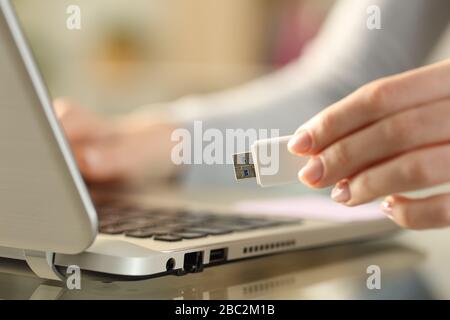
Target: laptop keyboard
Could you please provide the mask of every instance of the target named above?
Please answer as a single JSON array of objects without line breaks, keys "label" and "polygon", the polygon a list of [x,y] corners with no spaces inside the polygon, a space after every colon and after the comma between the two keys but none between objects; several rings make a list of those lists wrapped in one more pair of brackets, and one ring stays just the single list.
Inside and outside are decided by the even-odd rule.
[{"label": "laptop keyboard", "polygon": [[114,235],[124,235],[131,238],[151,239],[164,242],[176,242],[184,240],[198,239],[210,236],[216,236],[258,229],[265,229],[302,222],[298,220],[284,220],[278,219],[249,217],[234,215],[222,215],[181,210],[169,209],[142,209],[131,207],[117,207],[101,207],[97,209],[99,217],[99,232],[103,234]]}]

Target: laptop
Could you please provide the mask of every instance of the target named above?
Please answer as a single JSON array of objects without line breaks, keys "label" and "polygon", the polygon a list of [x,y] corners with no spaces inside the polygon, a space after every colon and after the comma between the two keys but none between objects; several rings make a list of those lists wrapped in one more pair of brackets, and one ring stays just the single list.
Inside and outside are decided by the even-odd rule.
[{"label": "laptop", "polygon": [[54,113],[49,95],[18,22],[12,2],[0,0],[0,219],[0,257],[25,261],[37,276],[45,279],[62,280],[67,266],[77,266],[82,270],[120,277],[135,279],[173,274],[180,275],[200,272],[205,268],[235,261],[294,250],[321,246],[380,236],[398,229],[387,219],[346,223],[302,220],[292,217],[240,214],[225,206],[210,207],[206,210],[200,203],[178,203],[155,195],[143,198],[136,195],[100,197],[103,201],[94,202],[82,178],[63,132]]}]

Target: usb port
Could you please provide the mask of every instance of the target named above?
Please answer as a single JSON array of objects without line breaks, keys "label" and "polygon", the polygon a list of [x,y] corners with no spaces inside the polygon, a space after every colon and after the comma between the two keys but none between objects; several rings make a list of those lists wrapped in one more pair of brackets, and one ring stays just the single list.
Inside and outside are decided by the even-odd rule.
[{"label": "usb port", "polygon": [[209,260],[210,264],[223,262],[226,261],[227,257],[227,250],[224,248],[219,249],[211,250],[210,254],[210,258]]}]

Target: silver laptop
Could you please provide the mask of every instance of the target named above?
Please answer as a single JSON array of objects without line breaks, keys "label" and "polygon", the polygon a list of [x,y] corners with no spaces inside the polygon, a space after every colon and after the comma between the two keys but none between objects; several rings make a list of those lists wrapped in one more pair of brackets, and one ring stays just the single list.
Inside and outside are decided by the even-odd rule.
[{"label": "silver laptop", "polygon": [[99,202],[94,203],[80,174],[62,130],[55,116],[49,96],[17,20],[13,6],[8,0],[0,0],[0,209],[0,257],[24,260],[39,277],[57,280],[63,278],[64,268],[75,265],[84,270],[120,277],[150,277],[171,274],[183,275],[189,273],[201,272],[204,268],[243,259],[278,253],[291,250],[321,246],[364,238],[376,237],[397,229],[390,220],[382,220],[353,223],[335,223],[320,221],[305,221],[289,218],[237,214],[225,206],[210,207],[206,210],[201,204],[177,203],[157,196],[144,198],[132,195],[103,197]]}]

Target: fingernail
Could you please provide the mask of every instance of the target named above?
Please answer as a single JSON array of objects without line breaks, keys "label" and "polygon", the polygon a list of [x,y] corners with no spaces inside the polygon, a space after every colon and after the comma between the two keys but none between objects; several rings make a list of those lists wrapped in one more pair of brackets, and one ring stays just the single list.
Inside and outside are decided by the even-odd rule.
[{"label": "fingernail", "polygon": [[90,148],[88,148],[84,150],[84,155],[83,159],[86,165],[91,169],[93,169],[99,167],[101,164],[101,158],[100,154],[97,150]]},{"label": "fingernail", "polygon": [[393,220],[393,202],[394,202],[392,198],[387,198],[381,203],[381,207],[380,205],[382,211],[389,219]]},{"label": "fingernail", "polygon": [[288,146],[289,151],[295,154],[302,154],[306,153],[311,150],[312,146],[312,140],[310,134],[305,130],[301,130],[289,141]]},{"label": "fingernail", "polygon": [[347,181],[342,181],[344,182],[339,182],[332,191],[331,196],[333,200],[339,203],[347,203],[351,198],[351,196],[349,186]]},{"label": "fingernail", "polygon": [[323,170],[323,165],[321,159],[319,158],[312,158],[307,164],[304,168],[301,169],[299,173],[299,177],[300,179],[308,184],[314,184],[318,182],[322,179],[324,168]]}]

